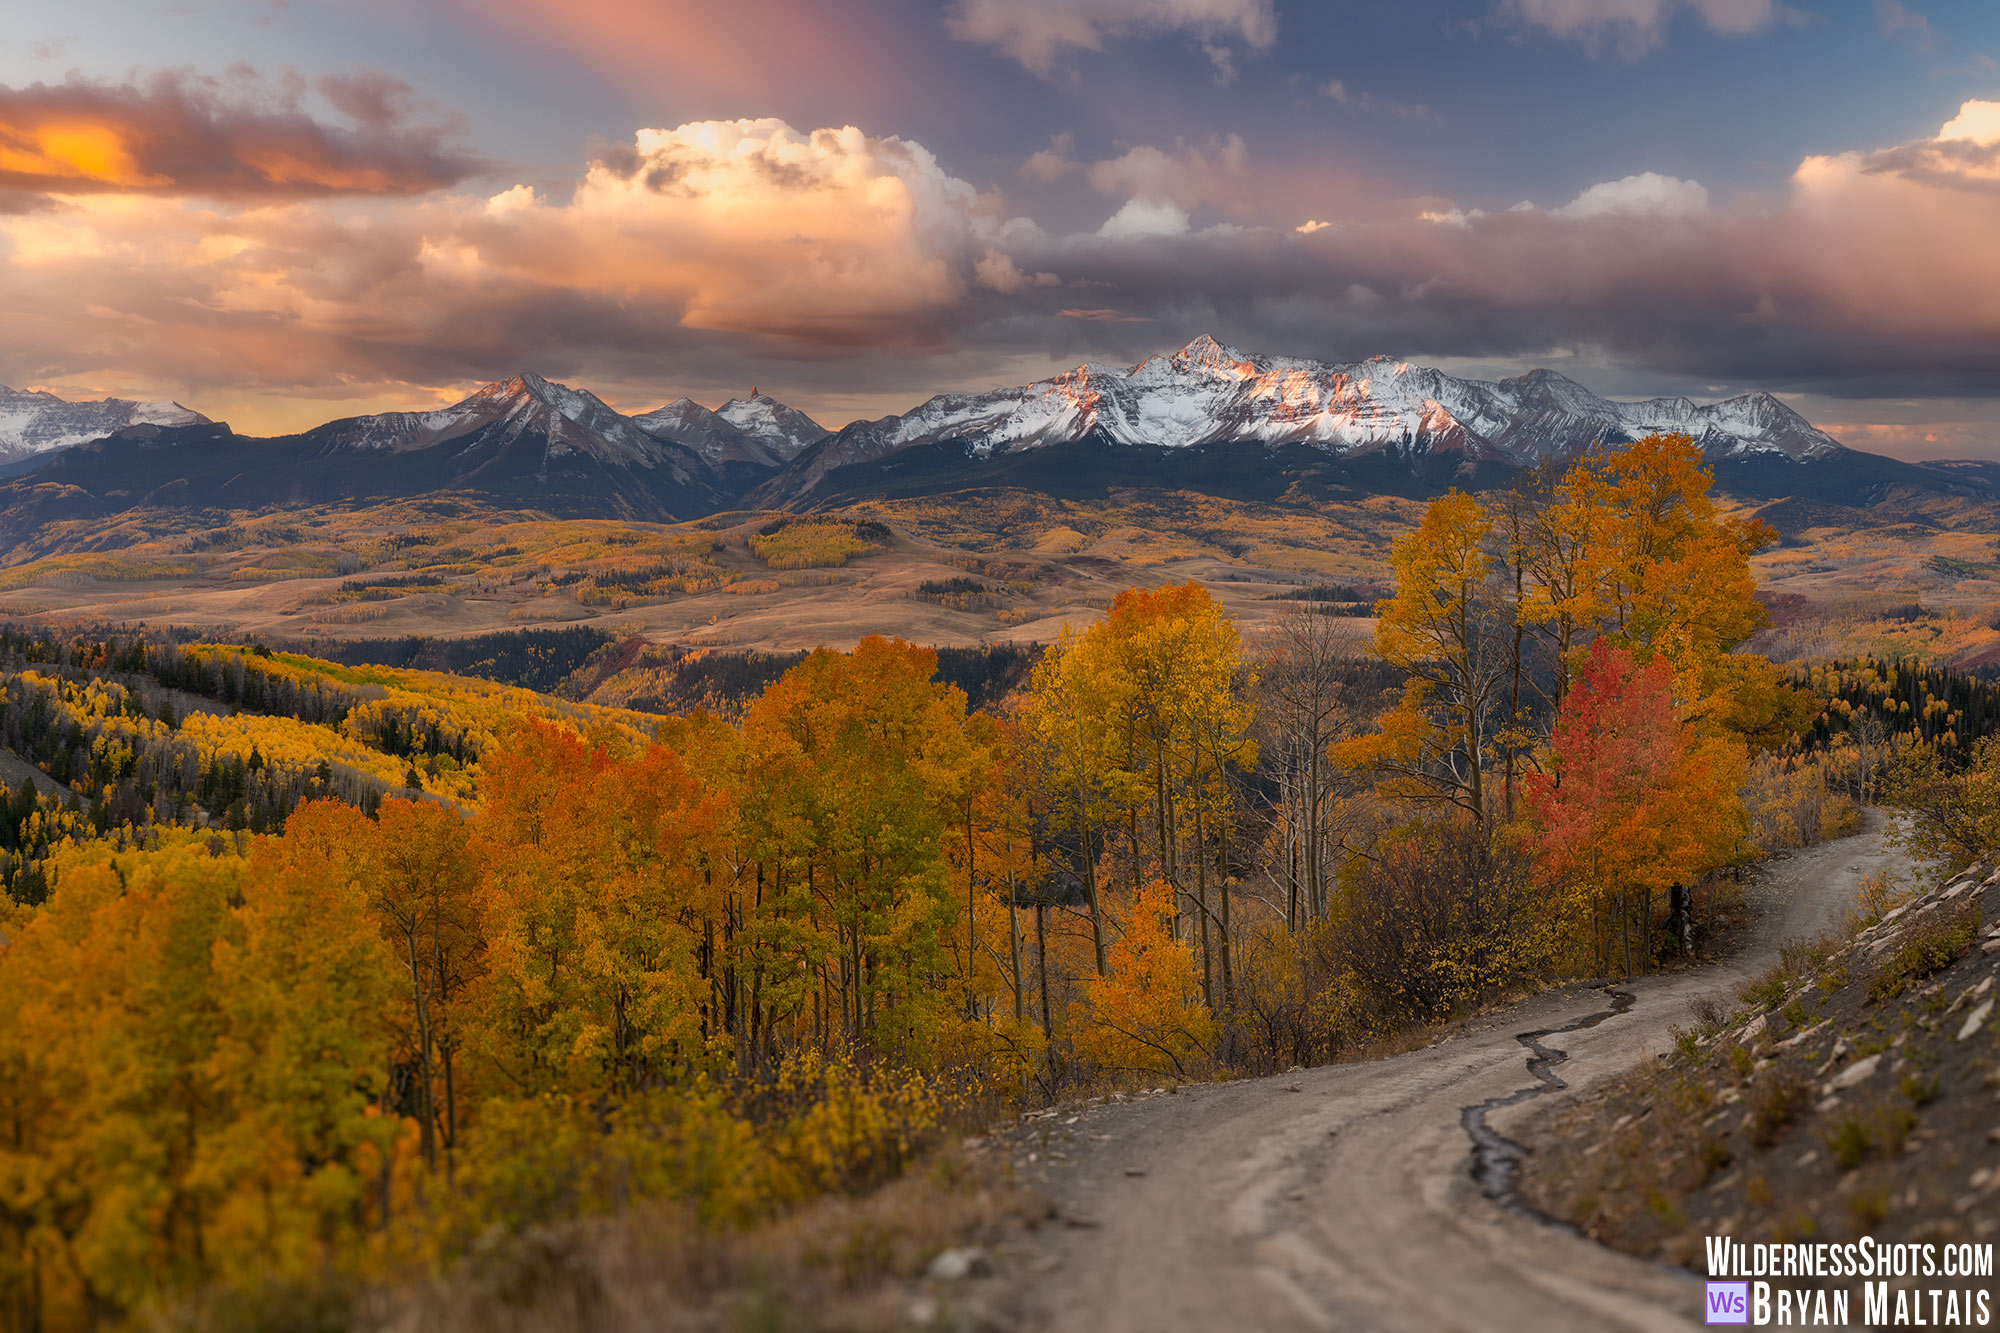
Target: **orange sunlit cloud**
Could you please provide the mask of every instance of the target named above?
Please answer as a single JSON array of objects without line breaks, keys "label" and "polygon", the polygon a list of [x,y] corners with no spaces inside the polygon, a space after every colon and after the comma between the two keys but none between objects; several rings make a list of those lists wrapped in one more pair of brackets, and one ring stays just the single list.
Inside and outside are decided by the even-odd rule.
[{"label": "orange sunlit cloud", "polygon": [[133,189],[153,188],[170,183],[169,178],[140,170],[125,136],[118,127],[87,122],[57,121],[41,124],[0,124],[0,172],[12,179],[71,189],[81,185]]},{"label": "orange sunlit cloud", "polygon": [[844,128],[804,132],[770,120],[700,123],[639,133],[630,148],[592,163],[568,199],[549,200],[523,184],[487,197],[456,195],[336,214],[303,200],[237,209],[124,194],[77,195],[59,208],[0,219],[0,274],[25,317],[0,324],[0,359],[49,380],[103,371],[180,385],[220,383],[321,394],[342,386],[359,398],[484,372],[548,366],[548,358],[617,343],[643,358],[668,345],[727,333],[803,348],[933,347],[974,286],[992,293],[972,257],[994,254],[1008,232],[985,198],[943,170],[921,145]]},{"label": "orange sunlit cloud", "polygon": [[37,195],[139,191],[235,199],[327,196],[421,194],[457,183],[484,166],[477,157],[453,145],[453,125],[414,119],[408,88],[378,75],[330,77],[317,82],[319,96],[352,123],[338,126],[316,118],[305,109],[306,85],[298,79],[270,83],[240,72],[224,81],[163,73],[142,86],[74,81],[0,90],[0,189]]}]

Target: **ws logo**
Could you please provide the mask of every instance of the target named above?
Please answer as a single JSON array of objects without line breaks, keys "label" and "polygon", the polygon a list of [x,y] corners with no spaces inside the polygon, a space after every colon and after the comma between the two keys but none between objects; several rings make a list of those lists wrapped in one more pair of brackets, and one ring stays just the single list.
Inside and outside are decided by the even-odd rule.
[{"label": "ws logo", "polygon": [[1709,1281],[1705,1288],[1705,1323],[1709,1325],[1745,1325],[1749,1324],[1749,1284],[1745,1282],[1725,1282]]}]

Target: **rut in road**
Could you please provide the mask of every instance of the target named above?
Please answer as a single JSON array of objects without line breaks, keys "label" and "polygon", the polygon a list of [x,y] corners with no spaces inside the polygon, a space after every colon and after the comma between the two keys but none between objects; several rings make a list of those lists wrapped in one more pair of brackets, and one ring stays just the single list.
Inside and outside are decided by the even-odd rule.
[{"label": "rut in road", "polygon": [[1608,985],[1602,988],[1612,1001],[1612,1007],[1585,1016],[1565,1025],[1516,1034],[1515,1040],[1530,1049],[1527,1070],[1538,1082],[1512,1093],[1462,1108],[1460,1122],[1473,1144],[1473,1177],[1487,1196],[1512,1212],[1539,1223],[1574,1232],[1578,1229],[1533,1207],[1519,1196],[1516,1185],[1520,1165],[1527,1151],[1523,1146],[1492,1129],[1486,1121],[1489,1113],[1569,1086],[1552,1069],[1570,1058],[1567,1051],[1547,1047],[1540,1039],[1591,1028],[1631,1009],[1637,997]]}]

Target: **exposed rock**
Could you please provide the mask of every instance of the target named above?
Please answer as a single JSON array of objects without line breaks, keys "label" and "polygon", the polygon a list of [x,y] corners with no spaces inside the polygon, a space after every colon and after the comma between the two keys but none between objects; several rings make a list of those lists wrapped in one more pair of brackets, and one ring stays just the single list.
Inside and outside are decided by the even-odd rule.
[{"label": "exposed rock", "polygon": [[1956,1035],[1955,1040],[1964,1041],[1978,1032],[1990,1015],[1994,1007],[1994,999],[1988,998],[1975,1007],[1968,1015]]}]

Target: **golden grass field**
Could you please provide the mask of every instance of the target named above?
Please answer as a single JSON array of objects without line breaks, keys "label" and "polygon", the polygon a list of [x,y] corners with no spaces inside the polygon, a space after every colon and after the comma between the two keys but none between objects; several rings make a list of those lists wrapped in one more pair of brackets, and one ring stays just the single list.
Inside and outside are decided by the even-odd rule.
[{"label": "golden grass field", "polygon": [[[1066,626],[1088,623],[1122,587],[1199,579],[1251,630],[1289,605],[1273,595],[1312,582],[1385,590],[1391,541],[1415,522],[1421,503],[1387,496],[1314,509],[1251,504],[1183,493],[1145,493],[1087,505],[1019,491],[987,490],[918,501],[861,504],[832,514],[728,513],[680,524],[546,518],[446,496],[355,510],[329,508],[220,516],[141,513],[97,526],[52,525],[0,564],[0,617],[188,626],[220,637],[306,640],[465,635],[582,623],[663,643],[772,650],[850,645],[871,632],[937,645],[1050,641]],[[1775,618],[1756,646],[1784,660],[1875,652],[1972,666],[2000,659],[2000,516],[1991,505],[1936,498],[1885,505],[1868,514],[1826,506],[1737,506],[1776,518],[1786,538],[1753,561]]]},{"label": "golden grass field", "polygon": [[[1378,582],[1391,538],[1415,521],[1417,504],[1384,498],[1319,516],[1175,495],[1096,509],[1003,492],[952,504],[863,505],[828,517],[741,511],[673,525],[604,520],[552,520],[442,499],[350,511],[333,509],[232,516],[229,523],[197,528],[165,516],[38,534],[34,549],[12,551],[0,573],[0,616],[183,625],[219,635],[299,639],[471,634],[587,622],[612,632],[677,643],[769,649],[847,646],[872,631],[938,644],[1050,640],[1067,624],[1087,622],[1123,587],[1199,579],[1238,616],[1253,622],[1278,610],[1270,594],[1313,581]],[[982,589],[971,599],[923,590],[955,580]]]}]

